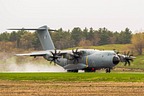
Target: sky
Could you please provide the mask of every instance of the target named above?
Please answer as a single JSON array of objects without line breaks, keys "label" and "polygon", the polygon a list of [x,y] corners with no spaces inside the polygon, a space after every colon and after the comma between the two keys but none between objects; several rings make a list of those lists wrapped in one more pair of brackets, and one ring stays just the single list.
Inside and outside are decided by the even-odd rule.
[{"label": "sky", "polygon": [[7,28],[36,28],[45,25],[53,29],[57,29],[62,28],[66,30],[70,29],[71,30],[75,27],[79,27],[83,29],[86,27],[88,28],[92,27],[92,28],[97,30],[97,29],[105,27],[109,30],[112,31],[119,31],[124,30],[128,27],[132,32],[143,31],[144,31],[144,12],[143,14],[144,6],[144,0],[0,0],[0,32],[5,32]]}]

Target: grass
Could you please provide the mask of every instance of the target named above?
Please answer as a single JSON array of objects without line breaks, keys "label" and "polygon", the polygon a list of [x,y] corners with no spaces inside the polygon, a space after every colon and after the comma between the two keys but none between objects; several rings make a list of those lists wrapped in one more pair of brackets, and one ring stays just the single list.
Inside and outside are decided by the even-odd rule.
[{"label": "grass", "polygon": [[[108,44],[108,45],[102,45],[102,46],[92,46],[93,49],[103,50],[104,49],[104,50],[113,50],[114,49],[118,50],[118,51],[128,51],[127,49],[128,49],[129,46],[131,46],[131,44]],[[130,50],[129,51],[130,51]]]},{"label": "grass", "polygon": [[0,80],[12,80],[16,81],[31,80],[37,81],[38,80],[45,81],[56,82],[54,81],[59,82],[64,81],[71,82],[75,82],[79,81],[77,82],[85,81],[92,82],[90,81],[97,82],[105,82],[109,81],[116,82],[144,82],[144,73],[140,73],[136,72],[138,73],[131,72],[133,73],[128,72],[124,73],[113,72],[115,73],[105,74],[107,73],[0,73]]},{"label": "grass", "polygon": [[129,49],[131,45],[132,44],[106,44],[108,45],[94,46],[87,46],[83,47],[69,48],[69,50],[70,50],[78,48],[83,48],[86,49],[84,48],[88,49],[86,48],[91,49],[106,50],[111,50],[115,49],[121,52],[127,51],[131,51]]}]

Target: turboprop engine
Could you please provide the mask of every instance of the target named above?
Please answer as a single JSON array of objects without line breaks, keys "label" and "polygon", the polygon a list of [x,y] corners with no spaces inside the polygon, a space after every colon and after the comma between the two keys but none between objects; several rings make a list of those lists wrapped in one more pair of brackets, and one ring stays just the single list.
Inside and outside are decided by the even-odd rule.
[{"label": "turboprop engine", "polygon": [[51,62],[50,63],[54,62],[55,63],[60,61],[57,59],[61,58],[60,53],[60,52],[61,51],[57,52],[56,48],[54,52],[52,51],[50,51],[51,55],[49,54],[47,54],[43,57],[47,60]]}]

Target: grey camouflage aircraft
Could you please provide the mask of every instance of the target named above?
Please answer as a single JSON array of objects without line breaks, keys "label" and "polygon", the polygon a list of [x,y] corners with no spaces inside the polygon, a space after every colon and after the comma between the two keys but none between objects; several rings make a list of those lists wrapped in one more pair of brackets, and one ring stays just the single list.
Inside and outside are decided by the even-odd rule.
[{"label": "grey camouflage aircraft", "polygon": [[49,60],[47,61],[53,62],[64,68],[68,72],[78,72],[78,70],[83,70],[86,72],[94,72],[97,70],[102,69],[106,69],[106,72],[109,73],[110,73],[112,68],[118,64],[120,62],[125,62],[125,65],[128,64],[130,65],[130,61],[133,61],[134,57],[133,56],[129,51],[128,53],[123,55],[118,52],[117,52],[113,50],[104,50],[86,49],[78,49],[78,48],[74,50],[56,50],[56,49],[51,38],[49,31],[56,31],[51,29],[50,29],[46,26],[42,26],[42,27],[35,29],[23,29],[25,28],[19,29],[7,29],[10,30],[36,30],[37,33],[43,49],[43,51],[34,52],[30,53],[22,54],[16,54],[16,56],[31,56],[36,57],[41,56],[45,58],[43,59]]}]

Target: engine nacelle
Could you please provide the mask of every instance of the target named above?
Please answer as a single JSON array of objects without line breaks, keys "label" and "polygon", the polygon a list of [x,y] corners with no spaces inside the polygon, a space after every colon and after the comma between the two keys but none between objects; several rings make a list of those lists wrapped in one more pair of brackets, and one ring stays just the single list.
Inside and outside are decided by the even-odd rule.
[{"label": "engine nacelle", "polygon": [[74,59],[73,58],[72,54],[68,53],[65,55],[66,60],[67,59],[70,60]]},{"label": "engine nacelle", "polygon": [[43,56],[46,60],[51,61],[52,60],[51,55],[47,54]]}]

